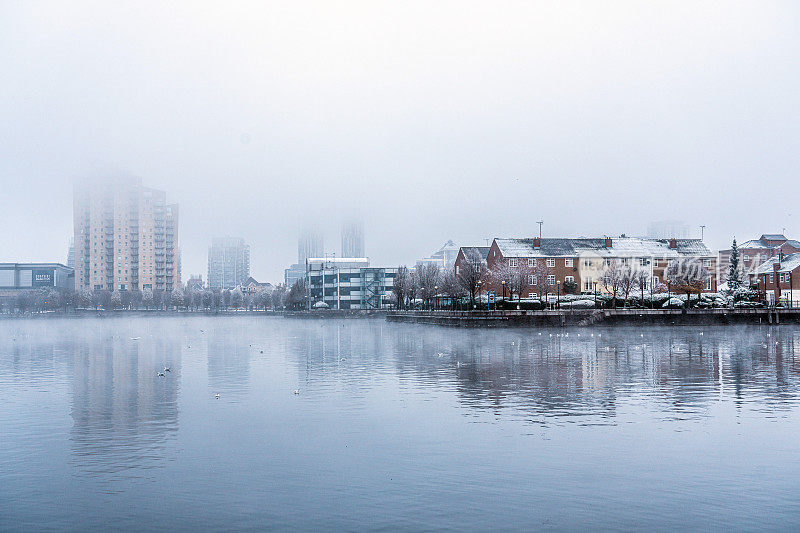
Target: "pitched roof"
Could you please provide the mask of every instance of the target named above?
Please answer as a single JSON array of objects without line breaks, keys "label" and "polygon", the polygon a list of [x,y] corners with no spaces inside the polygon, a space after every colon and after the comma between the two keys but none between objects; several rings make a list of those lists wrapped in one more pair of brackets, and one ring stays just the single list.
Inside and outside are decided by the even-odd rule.
[{"label": "pitched roof", "polygon": [[[758,239],[749,240],[738,245],[738,248],[751,249],[774,249],[783,245],[788,245],[798,249],[800,249],[800,241],[787,239],[784,235],[778,234],[764,234]],[[782,241],[782,243],[778,245],[768,243],[767,241]]]},{"label": "pitched roof", "polygon": [[488,256],[491,247],[485,246],[462,246],[460,251],[463,251],[465,257],[468,258],[471,256],[478,256],[482,259],[485,260]]},{"label": "pitched roof", "polygon": [[649,239],[629,237],[612,238],[612,247],[605,247],[606,238],[543,238],[538,248],[534,248],[534,239],[530,238],[522,239],[510,239],[500,238],[494,239],[504,257],[574,257],[586,254],[598,255],[604,257],[661,257],[666,258],[684,256],[712,256],[711,252],[700,239],[676,239],[677,248],[670,248],[670,239]]},{"label": "pitched roof", "polygon": [[[800,266],[800,253],[795,253],[784,256],[783,261],[780,262],[780,266],[777,272],[784,273],[792,272]],[[773,265],[779,261],[779,256],[773,256],[758,267],[755,271],[755,275],[761,275],[771,273],[773,272]]]}]

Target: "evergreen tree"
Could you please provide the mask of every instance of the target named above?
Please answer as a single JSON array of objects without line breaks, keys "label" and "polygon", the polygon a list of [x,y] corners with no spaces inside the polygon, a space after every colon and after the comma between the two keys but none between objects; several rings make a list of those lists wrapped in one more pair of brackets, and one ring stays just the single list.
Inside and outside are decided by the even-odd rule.
[{"label": "evergreen tree", "polygon": [[741,277],[739,269],[739,254],[736,240],[734,236],[732,244],[729,262],[729,269],[727,281],[730,290],[734,290],[739,287],[741,281]]}]

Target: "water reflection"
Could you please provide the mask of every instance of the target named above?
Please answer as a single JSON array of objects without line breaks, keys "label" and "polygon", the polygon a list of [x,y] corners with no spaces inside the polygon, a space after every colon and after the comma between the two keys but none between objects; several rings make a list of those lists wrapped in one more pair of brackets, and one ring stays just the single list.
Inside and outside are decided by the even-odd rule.
[{"label": "water reflection", "polygon": [[[71,418],[73,422],[70,438],[73,449],[73,463],[79,469],[90,474],[114,474],[134,468],[145,469],[155,466],[163,458],[160,453],[165,441],[178,427],[178,399],[181,371],[181,348],[179,339],[166,335],[149,335],[134,339],[113,328],[104,328],[76,336],[73,348],[74,352]],[[166,365],[171,369],[168,373],[163,370]]]},{"label": "water reflection", "polygon": [[462,405],[469,410],[519,417],[539,423],[563,423],[572,420],[587,424],[613,424],[621,404],[649,409],[653,416],[679,419],[706,416],[710,405],[723,400],[754,404],[757,409],[773,411],[787,410],[798,401],[800,331],[793,327],[713,328],[643,328],[548,330],[500,330],[478,331],[373,323],[371,327],[346,322],[303,325],[299,333],[289,338],[287,348],[297,358],[300,377],[308,386],[333,380],[370,388],[368,376],[392,371],[402,384],[455,391]]}]

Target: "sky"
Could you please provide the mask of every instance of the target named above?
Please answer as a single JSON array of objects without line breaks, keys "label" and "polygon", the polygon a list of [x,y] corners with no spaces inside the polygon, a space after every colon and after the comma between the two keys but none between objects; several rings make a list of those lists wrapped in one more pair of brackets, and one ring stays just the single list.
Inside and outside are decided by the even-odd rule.
[{"label": "sky", "polygon": [[0,0],[0,261],[64,261],[72,230],[72,186],[85,176],[135,175],[179,204],[183,275],[206,274],[207,248],[213,236],[241,236],[251,244],[251,274],[261,281],[281,282],[284,268],[296,261],[298,229],[308,223],[324,228],[326,251],[340,253],[339,225],[355,213],[365,221],[366,252],[375,266],[410,265],[452,239],[459,245],[483,245],[489,237],[533,237],[542,219],[544,237],[640,235],[654,219],[683,219],[713,249],[726,248],[735,234],[739,241],[781,231],[800,238],[796,200],[800,149],[800,5],[795,2],[533,2],[39,2]]}]

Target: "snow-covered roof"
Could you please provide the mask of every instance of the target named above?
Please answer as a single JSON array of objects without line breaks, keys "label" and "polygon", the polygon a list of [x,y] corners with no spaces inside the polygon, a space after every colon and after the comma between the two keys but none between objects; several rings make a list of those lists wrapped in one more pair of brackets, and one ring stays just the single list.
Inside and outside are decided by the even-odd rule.
[{"label": "snow-covered roof", "polygon": [[534,239],[530,238],[522,239],[508,239],[500,238],[494,239],[504,257],[575,257],[586,254],[598,255],[604,257],[649,257],[670,258],[684,256],[712,256],[711,252],[700,239],[676,239],[676,248],[670,248],[670,239],[649,239],[630,237],[617,237],[611,239],[612,247],[606,247],[606,238],[542,238],[539,247],[534,247]]},{"label": "snow-covered roof", "polygon": [[468,259],[472,257],[480,257],[480,259],[485,260],[488,256],[491,247],[485,246],[465,246],[461,248],[465,257]]},{"label": "snow-covered roof", "polygon": [[[795,253],[784,256],[783,261],[780,262],[780,266],[777,272],[784,273],[792,272],[800,266],[800,253]],[[771,273],[773,272],[773,265],[779,261],[779,256],[773,256],[758,267],[755,271],[755,275],[761,275]]]},{"label": "snow-covered roof", "polygon": [[[740,244],[737,248],[744,249],[774,249],[783,245],[788,245],[798,249],[800,249],[800,241],[796,240],[788,240],[785,236],[778,234],[764,234],[758,239],[750,240]],[[779,244],[771,244],[767,241],[783,241]]]}]

